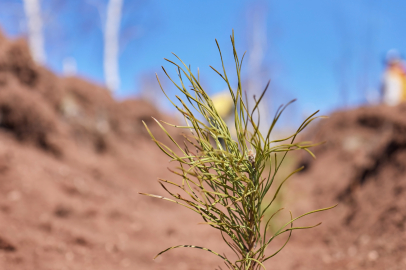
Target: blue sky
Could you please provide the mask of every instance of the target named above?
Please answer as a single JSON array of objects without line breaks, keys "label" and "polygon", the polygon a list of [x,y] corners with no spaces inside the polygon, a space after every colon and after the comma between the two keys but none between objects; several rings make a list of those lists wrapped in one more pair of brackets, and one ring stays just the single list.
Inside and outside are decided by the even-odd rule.
[{"label": "blue sky", "polygon": [[[210,93],[223,90],[224,86],[219,78],[208,66],[221,67],[214,39],[218,39],[230,72],[233,67],[233,62],[229,36],[234,28],[239,53],[246,51],[249,58],[252,43],[253,23],[258,16],[264,19],[262,27],[265,41],[264,55],[261,67],[261,76],[256,76],[258,85],[264,86],[268,79],[272,80],[270,95],[270,110],[274,111],[277,105],[298,97],[295,113],[309,112],[320,108],[324,114],[346,105],[355,106],[366,102],[366,96],[375,93],[378,89],[386,51],[393,48],[406,52],[406,18],[404,14],[406,3],[401,0],[384,1],[348,0],[335,1],[315,0],[256,1],[148,0],[124,0],[120,62],[121,87],[115,96],[120,99],[138,95],[146,78],[152,78],[155,71],[163,78],[160,65],[173,69],[162,58],[174,59],[170,52],[175,53],[194,68],[199,67],[204,84]],[[66,1],[42,0],[46,36],[47,66],[58,73],[62,73],[62,62],[65,57],[74,57],[77,62],[78,74],[100,84],[104,82],[102,66],[103,47],[102,22],[106,0]],[[9,37],[25,36],[26,26],[21,0],[0,0],[0,25]],[[168,81],[163,81],[170,93],[175,91]],[[244,77],[250,74],[250,65],[246,63]],[[99,12],[94,3],[99,3]]]}]

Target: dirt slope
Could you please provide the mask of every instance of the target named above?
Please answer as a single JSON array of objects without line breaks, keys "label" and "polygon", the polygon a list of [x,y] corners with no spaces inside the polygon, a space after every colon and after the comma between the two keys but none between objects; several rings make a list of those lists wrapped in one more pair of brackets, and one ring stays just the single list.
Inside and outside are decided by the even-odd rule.
[{"label": "dirt slope", "polygon": [[141,122],[143,120],[149,124],[159,140],[169,142],[152,122],[151,116],[173,122],[169,117],[162,115],[151,105],[143,101],[135,100],[116,102],[105,89],[79,78],[60,78],[43,68],[35,65],[23,40],[9,41],[1,35],[0,40],[0,270],[37,269],[199,269],[203,259],[209,270],[220,263],[215,257],[206,258],[196,251],[170,253],[154,262],[152,259],[156,253],[169,246],[186,243],[203,245],[217,243],[212,232],[196,224],[201,221],[197,217],[175,205],[141,196],[138,192],[162,193],[156,181],[158,177],[171,177],[166,168],[169,159],[161,153],[150,139]]},{"label": "dirt slope", "polygon": [[361,108],[335,113],[327,120],[323,120],[312,129],[313,135],[307,137],[316,141],[328,141],[315,150],[318,159],[314,160],[308,157],[301,159],[301,163],[307,166],[305,171],[292,180],[291,185],[293,189],[290,193],[292,200],[291,206],[296,215],[317,208],[325,207],[339,203],[338,207],[330,211],[307,218],[301,224],[316,224],[323,220],[321,227],[296,233],[291,244],[277,260],[281,268],[275,269],[371,269],[406,269],[406,133],[406,103],[395,107],[378,106]]}]

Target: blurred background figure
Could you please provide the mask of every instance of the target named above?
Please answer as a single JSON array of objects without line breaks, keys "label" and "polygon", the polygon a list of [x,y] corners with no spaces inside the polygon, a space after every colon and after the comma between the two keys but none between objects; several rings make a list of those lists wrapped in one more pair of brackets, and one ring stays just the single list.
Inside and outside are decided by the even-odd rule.
[{"label": "blurred background figure", "polygon": [[395,50],[391,50],[387,52],[386,61],[386,67],[383,75],[382,84],[382,94],[384,103],[390,106],[394,106],[406,100],[406,72],[404,63],[399,52]]}]

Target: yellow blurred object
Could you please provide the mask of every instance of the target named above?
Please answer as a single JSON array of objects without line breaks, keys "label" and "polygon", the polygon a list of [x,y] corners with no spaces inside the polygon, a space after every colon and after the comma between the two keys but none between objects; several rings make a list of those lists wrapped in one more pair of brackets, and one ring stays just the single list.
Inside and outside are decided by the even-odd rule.
[{"label": "yellow blurred object", "polygon": [[213,96],[212,100],[215,108],[220,116],[224,119],[230,116],[231,113],[233,109],[234,104],[232,98],[228,90],[219,93]]},{"label": "yellow blurred object", "polygon": [[397,76],[400,82],[401,93],[400,94],[400,102],[406,101],[406,75],[403,67],[401,62],[397,63],[392,69],[392,72]]},{"label": "yellow blurred object", "polygon": [[383,97],[384,103],[391,106],[394,106],[402,102],[406,101],[406,75],[405,68],[402,61],[398,59],[392,59],[388,64],[384,74],[383,81],[384,90]]},{"label": "yellow blurred object", "polygon": [[401,74],[402,86],[402,95],[401,100],[402,102],[406,101],[406,74],[404,70],[403,69]]}]

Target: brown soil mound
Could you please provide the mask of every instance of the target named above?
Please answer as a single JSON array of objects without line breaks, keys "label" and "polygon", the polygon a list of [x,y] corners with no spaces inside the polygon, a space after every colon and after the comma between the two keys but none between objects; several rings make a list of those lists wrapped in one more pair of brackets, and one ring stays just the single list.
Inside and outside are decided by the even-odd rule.
[{"label": "brown soil mound", "polygon": [[171,177],[166,168],[169,158],[163,155],[151,140],[141,121],[146,121],[159,140],[169,143],[164,133],[153,122],[151,116],[171,122],[170,117],[163,115],[149,103],[139,100],[115,101],[106,89],[79,78],[61,78],[34,63],[24,40],[9,41],[0,35],[0,270],[37,269],[199,269],[203,261],[209,267],[222,263],[216,257],[207,259],[198,251],[173,252],[153,262],[152,258],[163,249],[176,244],[219,245],[216,236],[204,226],[196,226],[200,219],[180,207],[139,195],[138,192],[162,193],[156,177]]},{"label": "brown soil mound", "polygon": [[308,169],[291,181],[294,199],[292,204],[297,215],[303,212],[339,203],[337,208],[305,219],[301,224],[323,223],[320,227],[303,232],[296,232],[297,237],[277,260],[281,265],[281,269],[402,269],[406,269],[406,129],[406,103],[395,107],[380,106],[360,108],[352,110],[334,113],[328,120],[323,120],[313,130],[312,140],[328,142],[314,150],[318,159],[301,158]]}]

